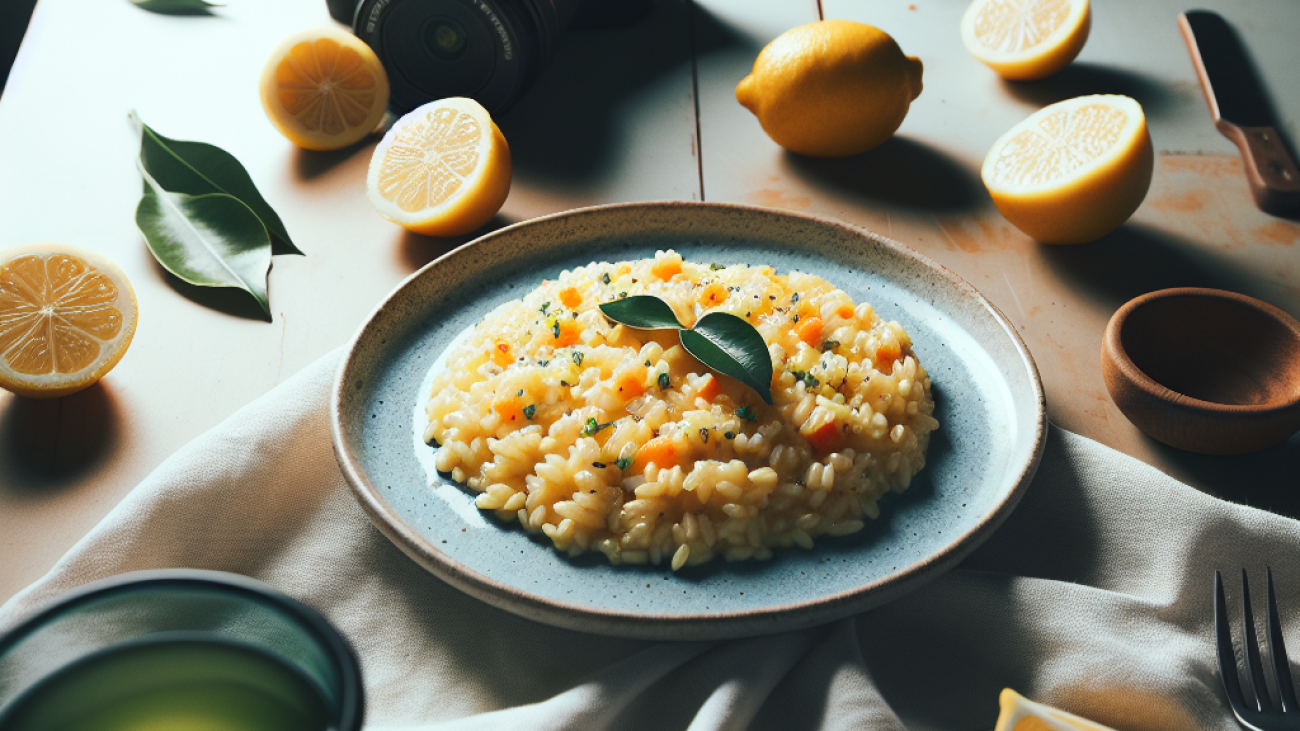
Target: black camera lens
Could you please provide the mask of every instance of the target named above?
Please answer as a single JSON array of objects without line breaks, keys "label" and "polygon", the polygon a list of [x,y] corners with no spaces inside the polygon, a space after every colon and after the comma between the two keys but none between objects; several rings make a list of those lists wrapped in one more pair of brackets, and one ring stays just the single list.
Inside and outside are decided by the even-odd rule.
[{"label": "black camera lens", "polygon": [[433,100],[455,96],[473,97],[493,114],[504,112],[525,93],[553,56],[561,31],[573,21],[585,27],[611,27],[634,22],[650,10],[650,0],[325,0],[333,18],[351,25],[353,32],[374,49],[389,75],[392,110],[402,113]]},{"label": "black camera lens", "polygon": [[[561,30],[567,25],[579,0],[355,0],[355,10],[350,20],[354,32],[374,49],[388,72],[394,111],[404,112],[434,99],[456,96],[473,97],[493,114],[504,112],[520,98],[553,55]],[[331,12],[339,2],[330,0]]]}]

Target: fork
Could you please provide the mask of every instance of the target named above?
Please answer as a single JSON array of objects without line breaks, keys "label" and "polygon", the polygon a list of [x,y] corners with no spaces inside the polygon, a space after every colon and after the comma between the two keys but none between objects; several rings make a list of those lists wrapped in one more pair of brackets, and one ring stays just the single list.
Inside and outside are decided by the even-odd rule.
[{"label": "fork", "polygon": [[1242,569],[1243,640],[1250,680],[1250,696],[1245,695],[1238,673],[1236,657],[1228,618],[1222,578],[1219,572],[1215,571],[1215,625],[1219,670],[1226,694],[1234,714],[1242,727],[1256,731],[1300,731],[1300,706],[1297,702],[1282,634],[1276,602],[1271,569],[1266,569],[1267,580],[1268,644],[1280,706],[1275,710],[1266,687],[1251,605],[1247,573]]}]

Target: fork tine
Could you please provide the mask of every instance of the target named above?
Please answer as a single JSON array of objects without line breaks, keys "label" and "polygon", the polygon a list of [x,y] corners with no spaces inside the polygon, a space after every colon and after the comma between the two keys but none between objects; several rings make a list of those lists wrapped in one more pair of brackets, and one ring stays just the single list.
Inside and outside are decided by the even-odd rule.
[{"label": "fork tine", "polygon": [[1243,694],[1238,673],[1226,606],[1226,599],[1220,572],[1215,570],[1215,609],[1214,614],[1217,656],[1221,678],[1229,704],[1238,718],[1242,718],[1246,711]]},{"label": "fork tine", "polygon": [[1282,634],[1275,596],[1273,579],[1270,568],[1266,568],[1269,647],[1278,689],[1280,703],[1284,712],[1295,712],[1298,706],[1290,672],[1289,663]]},{"label": "fork tine", "polygon": [[1267,713],[1273,710],[1265,682],[1256,629],[1251,603],[1247,572],[1242,568],[1242,592],[1244,637],[1243,642],[1247,657],[1251,685],[1255,698],[1254,709]]}]

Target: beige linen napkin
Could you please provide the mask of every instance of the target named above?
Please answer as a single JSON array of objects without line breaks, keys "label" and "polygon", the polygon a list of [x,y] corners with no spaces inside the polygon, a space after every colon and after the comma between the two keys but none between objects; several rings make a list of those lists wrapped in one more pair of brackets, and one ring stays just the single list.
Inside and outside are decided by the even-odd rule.
[{"label": "beige linen napkin", "polygon": [[471,729],[937,729],[979,731],[994,724],[998,691],[1005,686],[1125,731],[1236,728],[1222,699],[1211,637],[1212,571],[1250,568],[1274,567],[1294,647],[1300,606],[1300,523],[1202,495],[1150,467],[1079,436],[1052,428],[1041,468],[1020,506],[996,535],[959,568],[893,604],[818,629],[728,642],[651,643],[594,636],[537,624],[472,600],[419,568],[373,528],[344,483],[333,456],[328,425],[328,393],[341,354],[335,351],[175,454],[143,482],[43,578],[0,608],[1,631],[71,587],[123,571],[168,567],[219,569],[254,576],[319,609],[350,638],[362,658],[370,728]]}]

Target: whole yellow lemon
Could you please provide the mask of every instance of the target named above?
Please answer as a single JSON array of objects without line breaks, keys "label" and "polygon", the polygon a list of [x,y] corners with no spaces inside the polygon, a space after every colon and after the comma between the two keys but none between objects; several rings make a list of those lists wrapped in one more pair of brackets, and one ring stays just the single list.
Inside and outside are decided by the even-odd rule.
[{"label": "whole yellow lemon", "polygon": [[759,53],[751,74],[741,81],[736,90],[736,100],[755,114],[764,130],[775,143],[793,152],[818,157],[841,157],[861,153],[880,145],[899,128],[912,102],[922,91],[922,61],[905,55],[891,36],[876,27],[848,20],[825,20],[793,28],[777,37]]}]

